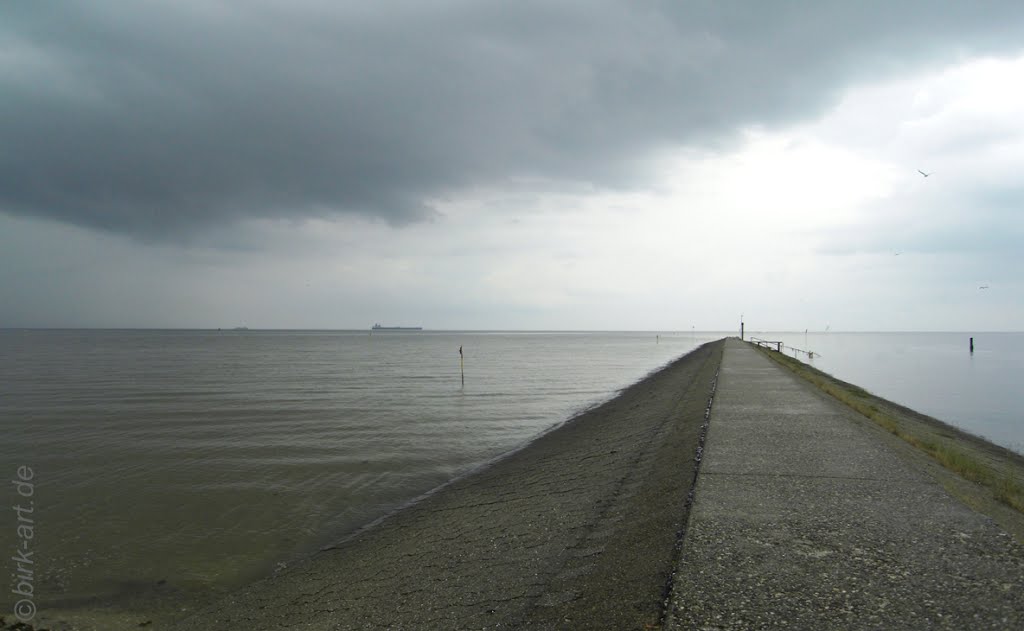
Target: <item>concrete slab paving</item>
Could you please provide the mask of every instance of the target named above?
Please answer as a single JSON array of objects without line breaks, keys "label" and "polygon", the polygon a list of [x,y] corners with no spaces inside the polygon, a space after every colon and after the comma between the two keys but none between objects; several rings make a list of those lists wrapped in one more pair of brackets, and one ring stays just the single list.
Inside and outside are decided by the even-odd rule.
[{"label": "concrete slab paving", "polygon": [[[896,456],[878,444],[852,451],[849,447],[852,441],[856,444],[867,438],[862,429],[849,422],[845,415],[837,415],[832,411],[818,415],[801,412],[789,415],[746,413],[737,414],[725,404],[728,421],[717,428],[715,449],[709,449],[701,469],[705,473],[789,475],[802,476],[812,465],[817,475],[848,477],[906,476],[908,472],[887,465]],[[747,442],[755,438],[759,443],[759,448],[753,450]]]},{"label": "concrete slab paving", "polygon": [[1024,550],[988,518],[969,509],[924,474],[913,469],[852,418],[847,409],[825,397],[744,343],[727,341],[691,515],[665,624],[668,629],[1024,629]]}]

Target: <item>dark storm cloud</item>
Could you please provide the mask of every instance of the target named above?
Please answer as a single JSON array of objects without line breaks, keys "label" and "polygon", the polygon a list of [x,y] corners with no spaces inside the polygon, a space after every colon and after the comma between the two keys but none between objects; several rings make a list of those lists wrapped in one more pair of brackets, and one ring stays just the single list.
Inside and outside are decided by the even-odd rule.
[{"label": "dark storm cloud", "polygon": [[429,216],[428,200],[474,186],[498,186],[510,178],[539,178],[556,186],[582,182],[611,187],[642,185],[645,161],[659,149],[683,143],[723,144],[743,125],[784,123],[819,113],[847,82],[896,72],[970,51],[1014,50],[1024,34],[1024,3],[1012,2],[962,3],[960,9],[938,9],[932,2],[546,2],[316,3],[124,2],[6,3],[0,16],[0,209],[16,214],[43,217],[153,239],[172,238],[241,217],[298,218],[356,212],[400,224]]}]

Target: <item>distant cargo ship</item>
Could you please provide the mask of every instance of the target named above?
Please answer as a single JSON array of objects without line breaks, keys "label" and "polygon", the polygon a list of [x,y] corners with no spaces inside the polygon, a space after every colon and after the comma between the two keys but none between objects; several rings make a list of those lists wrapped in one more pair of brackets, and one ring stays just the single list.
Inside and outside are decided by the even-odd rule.
[{"label": "distant cargo ship", "polygon": [[383,326],[379,324],[374,324],[371,331],[423,331],[422,327],[405,327]]}]

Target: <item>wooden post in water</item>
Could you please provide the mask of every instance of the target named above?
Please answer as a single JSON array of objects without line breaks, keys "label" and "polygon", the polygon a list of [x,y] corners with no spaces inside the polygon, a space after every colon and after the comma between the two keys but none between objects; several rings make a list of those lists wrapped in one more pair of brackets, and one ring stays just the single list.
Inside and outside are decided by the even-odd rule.
[{"label": "wooden post in water", "polygon": [[969,343],[970,353],[973,353],[974,351],[974,346],[973,337],[970,337],[969,339]]},{"label": "wooden post in water", "polygon": [[463,386],[465,382],[464,373],[464,365],[463,348],[461,344],[459,348],[460,362],[460,366],[461,382]]}]

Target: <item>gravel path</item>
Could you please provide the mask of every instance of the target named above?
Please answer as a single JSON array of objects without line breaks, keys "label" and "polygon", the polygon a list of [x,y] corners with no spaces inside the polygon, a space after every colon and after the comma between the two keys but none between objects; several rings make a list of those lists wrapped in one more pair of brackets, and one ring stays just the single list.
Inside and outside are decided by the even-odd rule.
[{"label": "gravel path", "polygon": [[1024,549],[992,521],[946,493],[934,480],[908,464],[842,406],[743,343],[730,338],[726,345],[702,464],[674,591],[668,629],[1024,629]]}]

